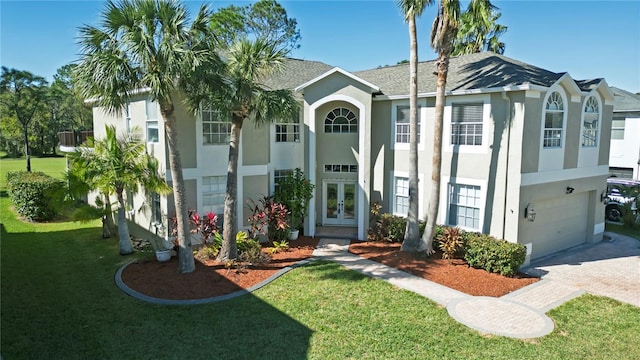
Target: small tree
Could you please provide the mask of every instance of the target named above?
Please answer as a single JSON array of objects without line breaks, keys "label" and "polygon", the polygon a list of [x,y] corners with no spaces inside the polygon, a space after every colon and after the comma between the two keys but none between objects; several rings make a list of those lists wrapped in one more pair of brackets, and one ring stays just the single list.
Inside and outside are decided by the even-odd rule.
[{"label": "small tree", "polygon": [[279,182],[274,196],[274,200],[284,205],[289,211],[289,222],[292,229],[300,229],[307,214],[308,207],[314,191],[315,185],[310,183],[305,177],[302,171],[297,167],[293,172]]}]

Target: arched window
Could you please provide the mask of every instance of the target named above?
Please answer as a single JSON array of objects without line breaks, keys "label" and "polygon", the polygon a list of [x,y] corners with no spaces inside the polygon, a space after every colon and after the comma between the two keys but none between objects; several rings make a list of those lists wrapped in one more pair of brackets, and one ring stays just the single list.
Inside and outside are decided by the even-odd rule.
[{"label": "arched window", "polygon": [[563,126],[564,116],[564,108],[563,99],[560,93],[555,90],[547,99],[545,107],[544,129],[543,148],[557,148],[562,147]]},{"label": "arched window", "polygon": [[350,110],[345,108],[336,108],[328,113],[325,118],[324,125],[324,129],[325,133],[357,133],[358,129],[358,124],[356,115]]},{"label": "arched window", "polygon": [[599,104],[597,100],[594,96],[590,96],[587,100],[584,107],[583,112],[582,147],[598,147],[598,133],[600,118],[600,113]]}]

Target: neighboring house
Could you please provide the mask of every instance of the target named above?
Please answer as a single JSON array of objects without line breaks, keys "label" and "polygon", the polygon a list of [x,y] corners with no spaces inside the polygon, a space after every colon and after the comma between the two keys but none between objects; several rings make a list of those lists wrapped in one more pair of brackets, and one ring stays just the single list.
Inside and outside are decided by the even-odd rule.
[{"label": "neighboring house", "polygon": [[[466,230],[482,232],[527,245],[530,260],[582,243],[601,241],[604,229],[604,207],[600,198],[606,188],[612,111],[614,99],[605,80],[573,80],[568,73],[555,73],[493,53],[481,53],[452,58],[450,63],[444,123],[441,195],[438,223],[458,226]],[[278,180],[299,166],[316,188],[304,225],[305,235],[315,236],[317,226],[356,226],[358,239],[366,239],[372,202],[380,202],[385,212],[406,216],[408,201],[408,154],[409,128],[408,63],[351,73],[319,62],[288,59],[284,72],[268,80],[268,86],[296,90],[302,104],[299,119],[279,119],[273,124],[258,129],[249,124],[243,127],[238,172],[238,196],[241,204],[273,192]],[[178,107],[180,146],[189,208],[222,214],[226,180],[229,126],[228,117],[205,106],[195,119]],[[419,63],[419,141],[420,219],[426,214],[430,182],[436,81],[434,61]],[[145,131],[150,152],[160,159],[170,181],[162,122],[158,117],[157,105],[142,94],[132,101],[126,114],[111,116],[94,107],[94,128],[99,138],[106,122],[125,130],[138,126]],[[133,220],[149,230],[161,233],[173,211],[171,197],[147,196],[145,211],[132,213]],[[238,206],[238,226],[247,228],[248,208]],[[141,196],[133,201],[134,208],[139,208],[146,198]]]},{"label": "neighboring house", "polygon": [[615,87],[610,87],[611,92],[614,94],[614,99],[613,117],[611,135],[611,145],[609,158],[610,174],[619,177],[640,180],[640,96]]}]

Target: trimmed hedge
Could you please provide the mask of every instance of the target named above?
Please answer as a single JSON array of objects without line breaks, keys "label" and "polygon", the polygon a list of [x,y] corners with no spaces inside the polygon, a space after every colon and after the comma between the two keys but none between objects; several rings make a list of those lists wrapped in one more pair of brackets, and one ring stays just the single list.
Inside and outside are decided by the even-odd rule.
[{"label": "trimmed hedge", "polygon": [[464,258],[468,265],[472,267],[477,268],[507,276],[512,276],[517,273],[520,267],[524,263],[526,256],[526,248],[523,244],[512,243],[505,240],[498,240],[489,235],[483,234],[475,234],[466,238],[465,253]]},{"label": "trimmed hedge", "polygon": [[63,202],[64,198],[65,188],[64,182],[53,178],[41,172],[32,172],[20,171],[7,173],[7,185],[9,195],[19,215],[33,221],[45,221],[53,219],[58,213],[59,207]]}]

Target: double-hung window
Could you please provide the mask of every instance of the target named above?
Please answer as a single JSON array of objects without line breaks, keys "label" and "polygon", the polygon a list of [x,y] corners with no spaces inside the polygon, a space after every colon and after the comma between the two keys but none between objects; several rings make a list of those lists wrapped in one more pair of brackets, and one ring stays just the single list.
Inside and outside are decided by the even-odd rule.
[{"label": "double-hung window", "polygon": [[394,192],[393,197],[394,195],[393,213],[397,215],[406,216],[408,212],[409,200],[409,178],[396,176],[395,175],[394,180],[393,188]]},{"label": "double-hung window", "polygon": [[228,144],[230,139],[231,129],[231,120],[229,116],[225,116],[219,111],[210,107],[204,107],[202,110],[202,123],[203,145],[213,145]]},{"label": "double-hung window", "polygon": [[625,124],[625,120],[627,120],[623,117],[614,117],[612,121],[611,138],[613,140],[624,140]]},{"label": "double-hung window", "polygon": [[[395,132],[395,143],[400,144],[409,144],[410,140],[410,106],[397,106],[396,109]],[[418,106],[417,115],[418,116],[417,121],[418,125],[417,130],[417,140],[420,144],[421,122],[421,108]]]},{"label": "double-hung window", "polygon": [[226,187],[227,177],[223,175],[224,176],[207,176],[202,178],[202,192],[203,200],[202,202],[204,210],[212,212],[217,215],[221,219],[223,214],[226,191]]},{"label": "double-hung window", "polygon": [[545,107],[544,134],[543,132],[543,148],[558,148],[562,147],[563,126],[564,118],[564,108],[563,99],[559,92],[555,91],[548,97]]},{"label": "double-hung window", "polygon": [[158,105],[156,101],[146,100],[146,141],[150,143],[157,143],[159,139],[158,122]]},{"label": "double-hung window", "polygon": [[457,184],[449,184],[449,200],[448,219],[449,225],[462,227],[480,231],[480,210],[481,206],[480,199],[480,186]]},{"label": "double-hung window", "polygon": [[297,116],[293,119],[280,119],[276,120],[275,129],[275,142],[300,142],[300,133],[299,116]]},{"label": "double-hung window", "polygon": [[478,146],[482,145],[483,131],[483,103],[453,103],[452,108],[451,134],[450,145],[467,145]]}]

